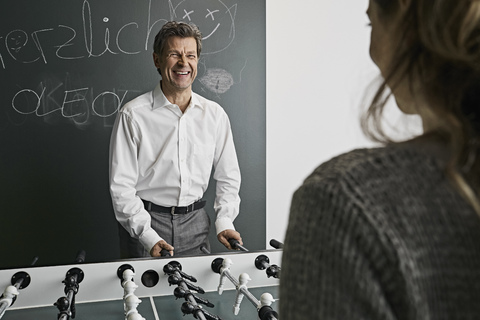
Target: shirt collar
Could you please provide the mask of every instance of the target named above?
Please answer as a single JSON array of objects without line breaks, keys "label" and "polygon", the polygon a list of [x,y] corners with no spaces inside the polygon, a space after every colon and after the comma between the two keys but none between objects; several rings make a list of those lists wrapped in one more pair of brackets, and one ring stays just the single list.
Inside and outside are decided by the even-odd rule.
[{"label": "shirt collar", "polygon": [[[155,88],[153,92],[153,100],[154,100],[152,109],[155,109],[163,107],[173,106],[175,104],[173,104],[169,101],[168,100],[161,89],[160,81]],[[192,95],[190,104],[188,108],[199,107],[204,110],[204,107],[200,102],[198,95],[192,91]]]}]

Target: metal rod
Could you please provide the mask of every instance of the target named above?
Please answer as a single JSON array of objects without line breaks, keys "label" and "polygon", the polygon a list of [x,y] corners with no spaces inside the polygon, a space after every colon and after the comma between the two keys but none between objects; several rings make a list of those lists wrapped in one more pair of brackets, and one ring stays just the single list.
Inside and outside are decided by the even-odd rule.
[{"label": "metal rod", "polygon": [[[69,315],[71,314],[71,310],[73,298],[75,294],[74,290],[68,290],[66,297],[68,301],[68,305],[67,314],[61,314],[58,320],[68,320],[70,316]],[[76,283],[77,281],[78,275],[76,274],[75,273],[72,277],[74,278],[74,282]]]},{"label": "metal rod", "polygon": [[[240,290],[256,308],[260,305],[260,301],[253,296],[254,295],[250,293],[247,288],[243,287]],[[225,274],[228,279],[236,286],[234,287],[238,287],[239,283],[230,273],[228,270],[226,270],[222,273]]]},{"label": "metal rod", "polygon": [[[194,306],[196,306],[198,305],[193,295],[188,295],[188,299],[190,303]],[[179,284],[184,290],[188,291],[190,290],[186,284],[184,280],[181,280]],[[202,320],[207,320],[204,314],[200,309],[199,311],[196,315]],[[174,271],[175,275],[180,279],[184,279],[178,271]]]},{"label": "metal rod", "polygon": [[239,244],[237,244],[236,247],[240,249],[242,251],[248,252],[249,250],[245,248],[245,247]]},{"label": "metal rod", "polygon": [[1,302],[0,303],[0,319],[2,318],[5,312],[9,305],[8,301],[3,301]]},{"label": "metal rod", "polygon": [[19,278],[21,279],[17,280],[13,286],[18,290],[22,284],[24,280],[24,278]]},{"label": "metal rod", "polygon": [[[10,301],[8,300],[0,299],[0,319],[2,318],[6,311],[13,303],[13,302],[11,299]],[[20,289],[23,283],[25,278],[24,277],[20,277],[13,285],[17,291]]]}]

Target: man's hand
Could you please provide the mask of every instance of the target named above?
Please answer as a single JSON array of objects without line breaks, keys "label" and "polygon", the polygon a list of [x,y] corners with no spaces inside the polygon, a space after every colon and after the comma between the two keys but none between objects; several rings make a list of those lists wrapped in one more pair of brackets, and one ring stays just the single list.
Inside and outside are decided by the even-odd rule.
[{"label": "man's hand", "polygon": [[166,250],[171,254],[169,255],[173,256],[173,253],[174,247],[169,244],[164,240],[161,240],[155,244],[150,251],[150,255],[153,257],[159,257],[161,256],[161,252],[164,248]]},{"label": "man's hand", "polygon": [[240,233],[234,230],[230,229],[226,229],[217,235],[217,239],[227,248],[231,250],[233,250],[233,249],[228,241],[230,239],[235,239],[240,243],[238,244],[243,245],[242,239]]}]

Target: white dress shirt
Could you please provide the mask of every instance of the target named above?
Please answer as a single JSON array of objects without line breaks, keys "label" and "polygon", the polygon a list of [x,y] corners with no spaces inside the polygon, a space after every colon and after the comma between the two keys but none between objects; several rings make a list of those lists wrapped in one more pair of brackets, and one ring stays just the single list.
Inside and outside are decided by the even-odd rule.
[{"label": "white dress shirt", "polygon": [[187,206],[201,198],[207,188],[212,168],[216,182],[216,195],[214,207],[217,216],[215,223],[217,234],[226,229],[234,229],[233,222],[239,212],[239,204],[240,172],[229,120],[227,114],[218,104],[192,92],[191,102],[183,114],[179,107],[166,100],[159,83],[153,91],[144,94],[125,104],[119,112],[112,133],[110,145],[110,189],[115,215],[120,224],[149,251],[162,238],[151,227],[151,217],[145,209],[141,199],[163,206]]}]

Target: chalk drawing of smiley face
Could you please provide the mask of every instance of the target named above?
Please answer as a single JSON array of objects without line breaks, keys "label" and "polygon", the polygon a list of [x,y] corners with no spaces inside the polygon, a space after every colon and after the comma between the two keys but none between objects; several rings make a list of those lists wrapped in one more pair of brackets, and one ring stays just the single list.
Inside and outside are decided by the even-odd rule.
[{"label": "chalk drawing of smiley face", "polygon": [[6,44],[8,49],[12,52],[18,53],[26,44],[28,41],[28,37],[26,33],[22,30],[15,30],[11,32],[10,32],[6,38]]},{"label": "chalk drawing of smiley face", "polygon": [[195,23],[202,33],[202,54],[212,54],[220,52],[228,48],[232,43],[235,37],[235,19],[237,4],[228,6],[221,0],[182,0],[175,5],[170,0],[171,20],[183,21],[189,23]]}]

